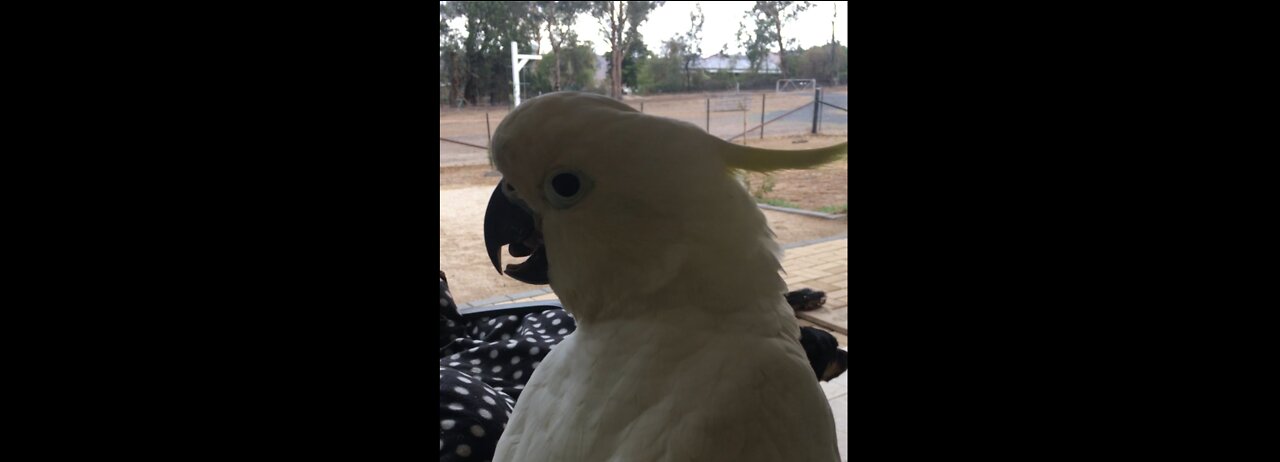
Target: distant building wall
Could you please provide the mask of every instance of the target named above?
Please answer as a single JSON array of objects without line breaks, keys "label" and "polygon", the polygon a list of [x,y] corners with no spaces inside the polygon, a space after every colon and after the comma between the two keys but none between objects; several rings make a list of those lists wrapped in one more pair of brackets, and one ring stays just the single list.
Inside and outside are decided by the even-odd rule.
[{"label": "distant building wall", "polygon": [[[718,54],[699,59],[692,67],[703,70],[709,73],[730,72],[737,74],[744,73],[750,71],[751,65],[750,60],[744,55],[723,56]],[[780,59],[776,53],[771,53],[761,65],[761,69],[757,72],[767,74],[780,74]]]},{"label": "distant building wall", "polygon": [[602,55],[595,55],[596,62],[595,65],[595,81],[597,85],[607,87],[608,77],[608,61]]}]

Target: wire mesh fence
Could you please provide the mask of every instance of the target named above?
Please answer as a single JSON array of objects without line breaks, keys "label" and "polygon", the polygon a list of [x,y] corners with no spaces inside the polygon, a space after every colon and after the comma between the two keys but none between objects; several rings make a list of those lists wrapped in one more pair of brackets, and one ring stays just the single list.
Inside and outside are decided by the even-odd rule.
[{"label": "wire mesh fence", "polygon": [[[625,102],[643,113],[684,121],[695,125],[722,139],[749,143],[762,138],[783,137],[819,133],[825,135],[848,136],[848,95],[845,86],[819,90],[823,104],[815,104],[815,92],[811,90],[784,92],[767,91],[672,95],[631,99]],[[440,166],[488,164],[487,152],[482,148],[488,146],[492,131],[509,111],[506,107],[487,108],[442,109],[441,116]]]}]

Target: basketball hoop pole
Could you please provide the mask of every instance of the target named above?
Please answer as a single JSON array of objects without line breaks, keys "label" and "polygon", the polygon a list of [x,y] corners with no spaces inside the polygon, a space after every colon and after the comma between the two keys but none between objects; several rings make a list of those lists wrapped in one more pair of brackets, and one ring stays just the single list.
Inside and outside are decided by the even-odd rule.
[{"label": "basketball hoop pole", "polygon": [[540,60],[543,58],[539,55],[524,55],[518,54],[518,42],[511,42],[512,64],[514,99],[514,107],[519,105],[521,101],[520,94],[519,70],[530,60]]}]

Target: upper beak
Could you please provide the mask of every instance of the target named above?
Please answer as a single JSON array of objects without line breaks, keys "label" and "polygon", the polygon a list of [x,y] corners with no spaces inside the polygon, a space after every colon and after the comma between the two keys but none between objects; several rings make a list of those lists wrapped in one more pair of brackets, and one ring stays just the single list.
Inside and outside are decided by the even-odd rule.
[{"label": "upper beak", "polygon": [[484,218],[484,231],[485,245],[490,259],[500,274],[504,272],[501,267],[501,247],[510,244],[509,253],[515,257],[530,256],[527,260],[520,264],[508,265],[505,274],[520,281],[531,284],[548,284],[547,262],[541,234],[532,215],[524,209],[512,202],[503,191],[505,180],[499,183],[491,196]]}]

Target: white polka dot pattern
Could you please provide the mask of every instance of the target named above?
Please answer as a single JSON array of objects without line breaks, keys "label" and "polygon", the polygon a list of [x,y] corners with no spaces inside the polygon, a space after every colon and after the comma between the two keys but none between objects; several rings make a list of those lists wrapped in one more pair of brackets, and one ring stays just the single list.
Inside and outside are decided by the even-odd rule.
[{"label": "white polka dot pattern", "polygon": [[[527,381],[551,348],[572,332],[576,325],[571,317],[560,308],[520,315],[502,315],[490,317],[446,319],[442,324],[454,321],[447,334],[442,330],[440,357],[441,461],[488,460],[492,458],[498,440]],[[441,299],[452,309],[452,300],[444,294],[443,279]],[[549,331],[543,324],[557,326]]]}]

